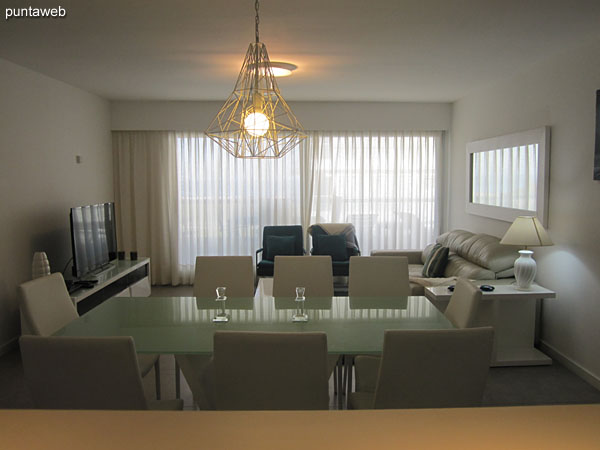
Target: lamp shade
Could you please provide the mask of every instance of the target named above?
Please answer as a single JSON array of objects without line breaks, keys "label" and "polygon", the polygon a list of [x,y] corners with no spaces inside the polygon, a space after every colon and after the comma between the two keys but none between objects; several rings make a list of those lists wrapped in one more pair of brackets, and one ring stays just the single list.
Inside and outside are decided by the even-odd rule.
[{"label": "lamp shade", "polygon": [[528,247],[533,246],[549,246],[554,245],[548,234],[537,218],[532,216],[518,216],[515,220],[506,233],[500,242],[501,244],[516,245]]}]

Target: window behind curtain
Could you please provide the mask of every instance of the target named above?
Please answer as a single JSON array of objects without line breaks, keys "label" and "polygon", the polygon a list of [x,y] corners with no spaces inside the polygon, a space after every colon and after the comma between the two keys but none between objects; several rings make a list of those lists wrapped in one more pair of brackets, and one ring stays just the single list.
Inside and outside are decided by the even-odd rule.
[{"label": "window behind curtain", "polygon": [[439,219],[439,165],[441,133],[312,133],[301,146],[280,159],[250,160],[235,159],[200,133],[177,133],[178,236],[179,265],[189,283],[192,279],[196,255],[252,255],[261,246],[262,230],[265,225],[301,224],[305,230],[314,222],[350,222],[355,225],[362,254],[367,256],[372,249],[421,248],[434,240],[438,233]]},{"label": "window behind curtain", "polygon": [[299,154],[293,151],[284,158],[264,160],[236,159],[216,145],[201,133],[179,133],[177,137],[177,178],[179,207],[178,218],[179,265],[184,272],[188,282],[192,280],[196,255],[252,255],[261,246],[262,230],[265,225],[299,224],[300,209],[299,176]]},{"label": "window behind curtain", "polygon": [[441,138],[441,133],[432,133],[318,133],[310,137],[319,141],[313,157],[317,159],[315,163],[314,186],[311,213],[311,223],[328,222],[348,222],[354,224],[363,256],[375,249],[419,249],[434,241],[439,229],[439,201],[440,171],[438,167]]}]

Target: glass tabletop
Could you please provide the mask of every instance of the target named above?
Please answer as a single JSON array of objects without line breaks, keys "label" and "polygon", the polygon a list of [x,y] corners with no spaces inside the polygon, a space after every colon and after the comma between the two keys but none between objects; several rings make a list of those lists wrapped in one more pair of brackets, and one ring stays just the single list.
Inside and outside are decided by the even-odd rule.
[{"label": "glass tabletop", "polygon": [[308,332],[321,331],[327,334],[329,352],[343,354],[376,354],[382,351],[384,330],[401,329],[448,329],[454,327],[436,307],[423,296],[383,298],[347,297],[308,298],[304,302],[308,321],[303,323],[292,322],[292,317],[298,305],[294,298],[276,298],[264,295],[253,298],[228,298],[225,303],[225,309],[230,318],[227,323],[215,323],[211,320],[217,315],[221,304],[213,298],[177,297],[113,297],[58,331],[55,335],[70,336],[133,336],[137,351],[142,353],[197,354],[211,354],[213,349],[213,335],[216,330],[290,332]]}]

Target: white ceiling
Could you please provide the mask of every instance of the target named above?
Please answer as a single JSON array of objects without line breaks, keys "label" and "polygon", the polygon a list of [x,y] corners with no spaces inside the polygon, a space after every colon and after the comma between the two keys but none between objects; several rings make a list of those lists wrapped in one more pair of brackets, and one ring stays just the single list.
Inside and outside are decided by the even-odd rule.
[{"label": "white ceiling", "polygon": [[[600,34],[600,0],[351,0],[262,0],[260,6],[260,36],[273,60],[290,62],[300,66],[293,76],[279,80],[280,89],[287,100],[345,101],[454,101],[473,89],[522,70],[536,61]],[[254,38],[254,2],[249,0],[44,0],[36,2],[13,0],[9,6],[62,6],[68,11],[65,19],[0,19],[0,57],[111,99],[176,100],[224,100],[232,90],[248,45]]]}]

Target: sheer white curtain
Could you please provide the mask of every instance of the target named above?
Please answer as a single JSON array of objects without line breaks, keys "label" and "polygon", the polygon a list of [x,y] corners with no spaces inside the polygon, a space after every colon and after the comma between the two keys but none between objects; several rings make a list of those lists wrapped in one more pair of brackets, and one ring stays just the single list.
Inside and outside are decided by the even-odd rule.
[{"label": "sheer white curtain", "polygon": [[398,133],[312,132],[304,145],[305,175],[303,189],[306,199],[303,208],[303,225],[326,222],[349,222],[354,224],[362,253],[367,256],[372,249],[422,248],[427,244],[433,242],[439,231],[439,193],[441,172],[439,162],[441,155],[441,132]]},{"label": "sheer white curtain", "polygon": [[177,185],[179,208],[178,217],[178,250],[179,268],[185,281],[192,282],[196,255],[251,255],[262,246],[262,230],[265,225],[287,225],[300,223],[300,153],[294,150],[281,159],[237,159],[219,147],[201,133],[177,133]]},{"label": "sheer white curtain", "polygon": [[329,222],[352,222],[355,226],[362,253],[367,256],[372,249],[421,248],[434,240],[438,233],[439,211],[441,132],[400,133],[313,132],[299,147],[280,159],[254,160],[237,159],[218,147],[202,133],[164,132],[113,132],[119,248],[126,251],[137,250],[141,256],[151,256],[153,284],[176,284],[193,282],[195,259],[197,255],[252,255],[261,245],[263,226],[301,224],[305,231],[311,224]]}]

